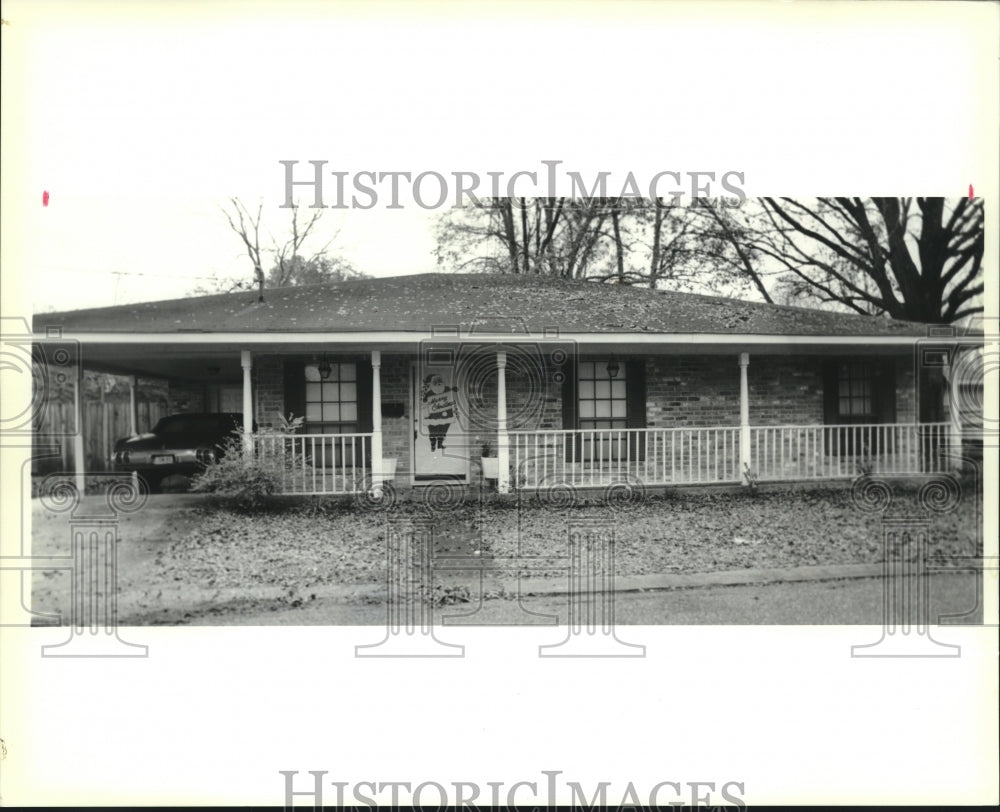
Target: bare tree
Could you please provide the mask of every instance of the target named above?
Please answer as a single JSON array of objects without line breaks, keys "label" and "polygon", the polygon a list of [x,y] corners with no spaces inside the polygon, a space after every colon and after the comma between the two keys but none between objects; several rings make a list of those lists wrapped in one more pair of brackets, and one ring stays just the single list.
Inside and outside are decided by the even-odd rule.
[{"label": "bare tree", "polygon": [[982,199],[904,198],[840,198],[807,200],[764,198],[733,206],[717,200],[697,199],[686,206],[646,200],[546,198],[491,199],[481,207],[451,210],[438,220],[438,263],[456,270],[502,273],[530,273],[752,297],[771,303],[795,303],[932,323],[948,323],[982,311],[984,222]]},{"label": "bare tree", "polygon": [[606,201],[563,198],[491,198],[483,201],[481,206],[450,209],[439,218],[436,225],[438,263],[458,271],[473,272],[551,275],[567,278],[583,278],[599,258],[606,235],[603,230],[610,213]]},{"label": "bare tree", "polygon": [[893,318],[933,323],[948,323],[982,311],[982,260],[984,248],[984,216],[982,199],[906,198],[856,198],[840,197],[803,201],[787,198],[763,198],[764,223],[745,243],[785,273],[785,284],[792,295],[810,296],[824,303],[834,303],[858,313],[887,314]]},{"label": "bare tree", "polygon": [[[437,219],[437,263],[455,271],[543,275],[662,288],[710,291],[718,290],[718,276],[732,260],[736,236],[727,243],[714,220],[710,223],[684,207],[663,199],[611,198],[501,198],[485,200],[482,206],[450,210]],[[730,271],[728,289],[744,285],[744,275]]]},{"label": "bare tree", "polygon": [[705,261],[702,267],[710,269],[709,275],[716,278],[721,277],[730,283],[747,282],[766,303],[775,303],[766,284],[768,273],[760,259],[760,252],[752,240],[752,224],[741,218],[742,211],[738,207],[719,205],[717,201],[705,198],[698,198],[693,201],[688,220],[693,246],[691,250]]},{"label": "bare tree", "polygon": [[240,239],[247,257],[253,265],[253,280],[242,277],[218,278],[213,285],[201,286],[195,290],[196,294],[247,290],[256,285],[259,292],[259,301],[263,300],[264,287],[282,287],[365,277],[347,259],[330,253],[330,247],[339,235],[338,229],[317,250],[307,253],[305,249],[307,242],[316,235],[324,210],[314,210],[309,218],[304,218],[297,203],[291,206],[287,234],[283,239],[277,239],[267,230],[263,222],[263,201],[259,202],[256,209],[251,209],[239,198],[233,197],[222,211],[230,228]]}]

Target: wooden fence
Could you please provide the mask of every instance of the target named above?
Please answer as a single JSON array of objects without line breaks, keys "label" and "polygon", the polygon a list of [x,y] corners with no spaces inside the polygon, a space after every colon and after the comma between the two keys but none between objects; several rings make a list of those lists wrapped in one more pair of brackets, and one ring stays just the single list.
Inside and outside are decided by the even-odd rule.
[{"label": "wooden fence", "polygon": [[[116,440],[132,435],[128,400],[95,400],[88,398],[83,403],[83,430],[85,471],[101,472],[111,470],[110,458]],[[32,475],[39,475],[74,470],[74,437],[75,431],[74,406],[72,402],[58,401],[45,403],[41,423],[36,429],[33,446]],[[150,401],[140,399],[137,403],[137,432],[148,432],[159,419],[168,413],[168,403],[162,400]]]}]

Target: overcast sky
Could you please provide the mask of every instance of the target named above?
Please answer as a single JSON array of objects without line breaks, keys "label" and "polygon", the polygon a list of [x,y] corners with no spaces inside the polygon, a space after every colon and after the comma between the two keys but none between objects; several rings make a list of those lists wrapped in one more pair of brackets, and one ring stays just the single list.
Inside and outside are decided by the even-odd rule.
[{"label": "overcast sky", "polygon": [[[982,194],[996,181],[995,163],[983,163],[982,132],[929,122],[919,98],[948,98],[948,115],[958,122],[982,116],[982,89],[955,80],[974,74],[987,49],[969,48],[970,30],[957,13],[954,26],[919,27],[919,7],[908,3],[908,29],[891,7],[877,11],[865,31],[841,23],[835,12],[790,13],[784,28],[762,19],[749,4],[734,5],[725,30],[679,4],[574,4],[570,15],[560,4],[485,6],[461,14],[459,5],[344,4],[257,6],[245,14],[229,4],[71,4],[40,1],[4,6],[4,294],[20,286],[19,306],[30,311],[87,307],[183,295],[208,277],[251,270],[217,207],[233,195],[265,203],[265,221],[280,227],[284,160],[327,160],[330,171],[515,171],[555,158],[579,172],[742,171],[748,193],[814,194],[827,191],[962,194],[971,181]],[[367,274],[384,275],[435,271],[429,213],[409,204],[401,210],[329,211],[328,227],[342,229],[338,248]],[[887,100],[879,72],[898,74],[899,54],[912,54],[901,98]],[[921,163],[899,145],[919,140]],[[852,59],[816,59],[838,46]],[[762,98],[759,90],[779,82],[783,93]],[[926,60],[928,36],[933,36],[937,60]],[[679,43],[703,42],[697,53]]]}]

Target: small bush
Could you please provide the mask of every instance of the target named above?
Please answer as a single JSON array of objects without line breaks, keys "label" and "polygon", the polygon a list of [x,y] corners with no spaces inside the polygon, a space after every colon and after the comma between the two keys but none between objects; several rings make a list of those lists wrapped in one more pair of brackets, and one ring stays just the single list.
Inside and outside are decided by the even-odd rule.
[{"label": "small bush", "polygon": [[296,464],[295,456],[290,453],[263,456],[259,454],[247,455],[244,449],[242,435],[237,432],[224,445],[222,458],[194,477],[191,488],[192,492],[215,494],[230,506],[244,512],[256,511],[267,505],[271,497],[281,492],[284,484],[293,474]]}]

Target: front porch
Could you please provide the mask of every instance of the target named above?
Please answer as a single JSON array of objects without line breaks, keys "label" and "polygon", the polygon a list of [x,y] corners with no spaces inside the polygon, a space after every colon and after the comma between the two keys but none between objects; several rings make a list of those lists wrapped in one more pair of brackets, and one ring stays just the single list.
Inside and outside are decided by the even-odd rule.
[{"label": "front porch", "polygon": [[[545,409],[525,410],[523,371],[517,364],[522,355],[514,344],[502,349],[480,347],[471,357],[479,375],[489,366],[496,386],[485,395],[496,410],[479,426],[466,426],[465,441],[450,448],[450,455],[464,460],[469,476],[458,482],[487,484],[501,493],[572,488],[602,488],[622,482],[642,487],[836,480],[851,479],[863,474],[894,476],[942,473],[956,468],[961,457],[962,435],[958,408],[952,408],[954,393],[945,391],[948,421],[824,422],[769,425],[751,422],[751,416],[776,414],[751,399],[763,387],[751,384],[749,352],[720,357],[707,365],[721,379],[731,375],[733,396],[729,401],[730,425],[587,428],[544,428]],[[407,416],[407,434],[412,427],[409,463],[397,467],[397,456],[406,456],[399,441],[384,441],[381,407],[383,353],[371,352],[372,432],[348,434],[305,433],[279,439],[262,435],[255,440],[256,452],[266,456],[287,455],[295,464],[284,484],[285,493],[299,495],[349,494],[367,491],[391,480],[395,487],[419,486],[412,457],[421,428],[413,413]],[[666,401],[655,394],[657,381],[646,382],[647,373],[664,357],[624,355],[605,364],[560,358],[559,372],[546,371],[527,389],[534,400],[544,400],[545,379],[558,380],[563,423],[587,406],[600,418],[602,404],[610,416],[617,410],[613,395],[619,385],[623,393],[620,413],[632,412],[635,389],[643,422]],[[896,363],[905,382],[897,392],[881,380],[883,414],[901,414],[916,419],[916,380],[906,377],[903,359],[895,359],[888,368],[894,381]],[[817,398],[825,400],[829,416],[830,394],[801,385],[808,410],[815,411]],[[484,404],[467,397],[462,413],[482,417]],[[578,403],[579,389],[590,384],[596,403]],[[577,382],[578,375],[609,375],[609,383],[591,384],[589,376]],[[775,356],[761,358],[767,376],[777,369]],[[482,461],[480,441],[494,450],[495,460]],[[460,389],[468,385],[460,369],[455,374]],[[602,385],[609,395],[607,405],[598,400]],[[800,364],[806,368],[822,362],[815,357]]]},{"label": "front porch", "polygon": [[[864,473],[895,474],[934,473],[962,464],[963,417],[974,437],[983,403],[962,403],[961,377],[974,378],[983,343],[983,331],[614,285],[529,276],[428,274],[220,295],[39,315],[34,318],[32,352],[57,380],[76,375],[62,425],[37,428],[34,439],[72,444],[74,474],[83,489],[85,432],[110,442],[111,426],[97,433],[85,421],[80,369],[85,367],[137,381],[152,379],[169,382],[169,412],[241,412],[246,447],[264,459],[289,461],[282,490],[290,494],[340,494],[374,490],[390,478],[396,487],[438,483],[495,486],[500,493],[558,486],[603,486],[624,480],[660,485],[841,479]],[[132,434],[141,430],[138,397],[130,391],[127,411]],[[283,428],[289,413],[305,422],[292,433]],[[40,403],[56,388],[37,390]],[[112,448],[93,449],[107,461]],[[67,452],[51,456],[66,467]]]},{"label": "front porch", "polygon": [[[944,420],[918,420],[918,378],[912,346],[853,347],[850,361],[836,360],[826,348],[755,345],[756,354],[719,345],[570,344],[563,338],[541,347],[505,337],[457,339],[452,335],[373,349],[359,341],[290,341],[284,345],[263,339],[251,349],[200,343],[129,347],[117,342],[83,348],[94,368],[176,380],[196,410],[223,410],[221,398],[213,408],[208,394],[221,387],[231,395],[229,410],[242,408],[247,451],[263,460],[281,461],[283,495],[345,495],[372,492],[388,480],[398,489],[443,482],[494,488],[500,493],[607,487],[622,482],[645,487],[839,480],[870,474],[893,476],[941,473],[955,468],[961,460],[962,428],[955,387],[942,390]],[[424,421],[430,407],[424,380],[440,376],[455,402],[446,444]],[[282,430],[279,417],[291,413],[306,420],[295,432]],[[872,374],[871,380],[857,378],[858,369]],[[850,374],[838,376],[836,366],[847,367]],[[199,375],[205,395],[197,397]]]}]

